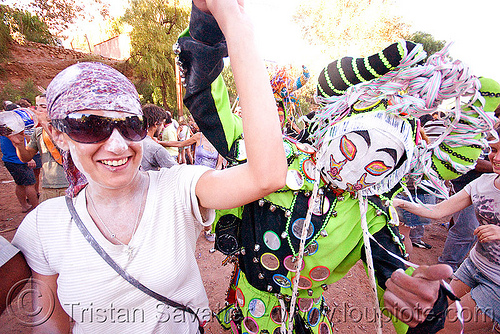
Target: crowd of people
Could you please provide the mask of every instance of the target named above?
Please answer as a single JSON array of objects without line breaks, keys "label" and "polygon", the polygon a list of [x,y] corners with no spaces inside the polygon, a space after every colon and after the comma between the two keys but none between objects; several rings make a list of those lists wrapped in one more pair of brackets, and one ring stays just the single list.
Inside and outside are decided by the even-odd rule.
[{"label": "crowd of people", "polygon": [[[2,113],[13,112],[24,122],[24,131],[13,131],[10,123],[0,121],[2,161],[16,183],[15,193],[25,217],[11,243],[0,237],[0,313],[8,306],[10,286],[31,275],[31,288],[37,292],[34,332],[47,333],[191,333],[203,333],[205,324],[213,318],[195,256],[196,243],[201,232],[236,266],[227,289],[226,306],[215,315],[222,327],[235,333],[334,333],[323,292],[361,260],[365,266],[371,286],[378,334],[383,313],[390,318],[397,333],[421,333],[500,332],[500,122],[500,84],[491,79],[471,75],[460,61],[449,61],[446,48],[428,59],[421,45],[402,40],[367,58],[341,58],[327,65],[317,80],[316,110],[301,118],[304,126],[298,127],[289,109],[291,97],[282,86],[277,93],[256,46],[251,23],[240,0],[194,0],[189,27],[178,39],[178,59],[186,84],[185,102],[191,116],[175,120],[170,112],[154,104],[141,105],[135,86],[117,70],[100,63],[77,63],[59,73],[32,107],[30,101],[4,102]],[[431,220],[455,214],[438,264],[412,264],[412,247],[428,249],[423,229]],[[221,73],[226,55],[230,58],[240,105],[233,112]],[[477,312],[479,321],[451,321],[450,313],[460,314],[462,308]],[[123,309],[134,313],[134,321],[115,321],[111,309]],[[458,102],[450,109],[441,107],[448,98]],[[310,76],[304,67],[303,79]]]}]

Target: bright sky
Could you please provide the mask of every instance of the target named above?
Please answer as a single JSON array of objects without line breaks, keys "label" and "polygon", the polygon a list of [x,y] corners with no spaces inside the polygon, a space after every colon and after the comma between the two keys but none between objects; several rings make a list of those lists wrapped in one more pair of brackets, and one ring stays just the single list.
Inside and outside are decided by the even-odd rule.
[{"label": "bright sky", "polygon": [[[490,77],[500,82],[500,64],[496,57],[500,58],[500,42],[496,41],[499,29],[495,23],[500,12],[500,0],[495,0],[396,0],[395,12],[403,17],[404,21],[411,24],[415,30],[431,33],[435,38],[455,42],[450,50],[451,56],[466,63],[475,75]],[[264,58],[282,63],[309,64],[312,54],[316,54],[315,50],[300,40],[299,28],[291,22],[291,17],[295,8],[302,0],[245,0],[248,13],[254,18],[258,39],[262,41],[261,50]],[[111,9],[111,14],[120,15],[127,4],[128,0],[114,0]],[[28,3],[30,0],[6,0],[6,3]],[[321,68],[334,59],[326,59],[317,67]],[[349,56],[360,56],[353,54]]]},{"label": "bright sky", "polygon": [[493,78],[500,83],[500,42],[495,38],[500,30],[498,26],[498,16],[500,12],[500,0],[421,0],[417,1],[397,0],[401,5],[400,10],[402,15],[415,29],[431,33],[437,39],[455,42],[450,49],[451,56],[462,61],[467,64],[475,75]]},{"label": "bright sky", "polygon": [[[404,21],[411,24],[414,31],[422,31],[432,34],[436,39],[454,43],[450,49],[450,54],[454,59],[459,59],[468,65],[476,76],[490,77],[500,82],[500,42],[495,41],[500,29],[496,23],[500,12],[500,0],[494,0],[396,0],[395,12],[402,17]],[[280,62],[307,63],[314,50],[297,40],[299,35],[297,27],[290,22],[294,7],[301,1],[297,0],[247,0],[246,5],[250,14],[255,17],[256,27],[259,37],[266,41],[263,45],[262,51],[266,58],[276,60]],[[334,59],[326,59],[321,68]]]}]

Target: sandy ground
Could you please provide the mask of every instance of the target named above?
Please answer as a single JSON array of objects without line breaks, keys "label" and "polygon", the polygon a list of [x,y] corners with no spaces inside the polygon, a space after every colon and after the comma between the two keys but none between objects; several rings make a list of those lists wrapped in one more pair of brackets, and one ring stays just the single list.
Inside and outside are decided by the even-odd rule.
[{"label": "sandy ground", "polygon": [[[363,267],[359,261],[343,279],[329,287],[325,294],[329,306],[337,310],[333,317],[335,333],[375,333],[375,325],[366,318],[373,318],[373,313],[368,313],[368,317],[360,316],[359,312],[353,310],[367,308],[371,310],[371,297],[369,293],[369,284]],[[220,265],[224,258],[223,254],[210,252],[213,244],[200,237],[197,246],[197,259],[201,272],[212,310],[216,311],[224,306],[225,295],[232,269],[231,265],[224,266]],[[3,165],[0,165],[0,235],[11,241],[24,216],[14,194],[14,184],[12,178]],[[437,263],[437,258],[440,254],[446,237],[446,228],[436,221],[427,227],[424,240],[434,247],[430,250],[415,249],[411,260],[416,263],[423,264],[432,264]],[[30,333],[32,328],[26,327],[17,319],[5,311],[0,317],[0,333],[8,334],[19,333]],[[206,329],[206,333],[230,333],[223,330],[215,319]],[[391,334],[396,333],[391,325],[386,324],[383,329],[383,334]]]}]

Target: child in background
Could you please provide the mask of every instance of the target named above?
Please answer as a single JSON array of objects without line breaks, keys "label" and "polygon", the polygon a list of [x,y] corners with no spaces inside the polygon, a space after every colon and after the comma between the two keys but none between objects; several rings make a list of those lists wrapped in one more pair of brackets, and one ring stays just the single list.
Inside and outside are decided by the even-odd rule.
[{"label": "child in background", "polygon": [[[435,219],[450,215],[472,204],[480,225],[473,233],[478,237],[478,241],[466,259],[454,275],[451,285],[456,296],[461,298],[462,307],[469,312],[476,309],[478,314],[473,313],[472,321],[465,322],[464,332],[481,329],[485,332],[499,330],[500,313],[500,262],[500,141],[491,141],[489,158],[492,164],[494,173],[485,173],[469,184],[462,190],[448,199],[438,204],[425,207],[399,199],[394,199],[394,206],[398,207],[420,216]],[[449,307],[450,315],[446,319],[445,328],[438,333],[459,333],[461,324],[456,319],[457,308],[455,303]],[[497,123],[494,128],[496,135],[500,134],[500,123]]]}]

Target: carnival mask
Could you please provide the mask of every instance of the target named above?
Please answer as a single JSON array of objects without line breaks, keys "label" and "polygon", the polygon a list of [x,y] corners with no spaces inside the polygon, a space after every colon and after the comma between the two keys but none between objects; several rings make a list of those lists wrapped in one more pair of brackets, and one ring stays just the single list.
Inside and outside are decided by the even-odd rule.
[{"label": "carnival mask", "polygon": [[[406,146],[401,137],[401,133],[397,134],[393,131],[399,131],[398,126],[394,127],[387,123],[396,120],[385,112],[372,114],[364,114],[362,118],[358,115],[332,126],[327,133],[317,157],[317,162],[324,180],[332,186],[349,191],[359,191],[365,189],[375,188],[390,176],[392,172],[400,168],[407,160]],[[403,122],[398,122],[400,126]]]}]

